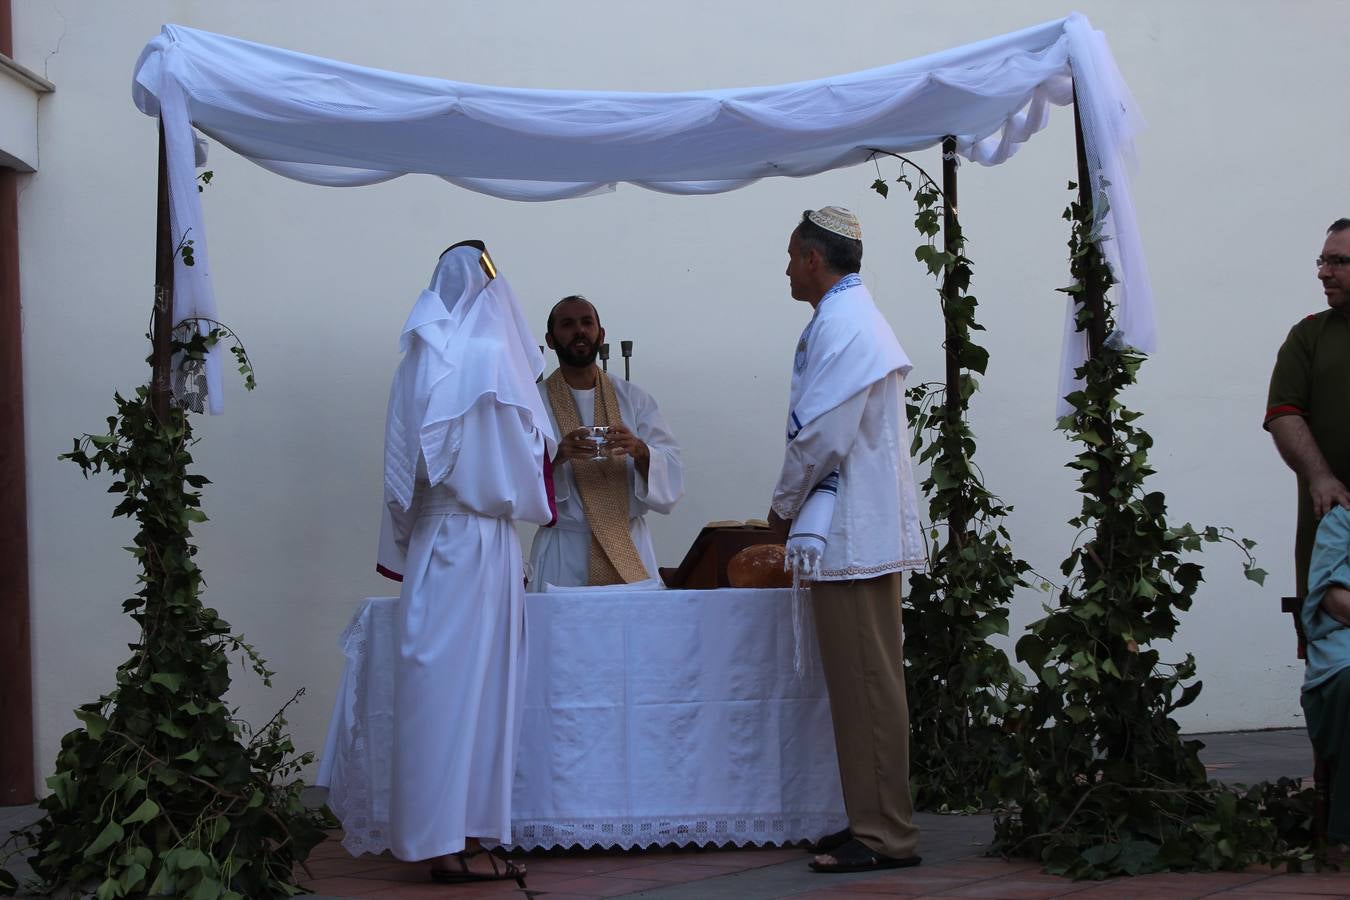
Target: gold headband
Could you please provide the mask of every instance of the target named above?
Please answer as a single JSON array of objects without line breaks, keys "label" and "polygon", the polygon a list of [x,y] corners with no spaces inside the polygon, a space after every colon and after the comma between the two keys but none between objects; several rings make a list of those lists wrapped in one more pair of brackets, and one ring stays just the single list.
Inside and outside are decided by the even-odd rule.
[{"label": "gold headband", "polygon": [[472,247],[480,251],[480,264],[490,281],[497,276],[497,270],[482,240],[471,239],[455,243],[442,252],[441,257],[452,250],[464,246]]}]

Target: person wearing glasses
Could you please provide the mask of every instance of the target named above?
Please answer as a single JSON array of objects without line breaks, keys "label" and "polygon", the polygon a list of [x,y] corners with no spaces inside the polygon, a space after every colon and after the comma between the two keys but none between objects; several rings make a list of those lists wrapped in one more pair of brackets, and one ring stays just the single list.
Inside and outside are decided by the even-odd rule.
[{"label": "person wearing glasses", "polygon": [[1316,269],[1329,307],[1294,325],[1280,350],[1271,380],[1265,422],[1280,454],[1298,478],[1298,519],[1295,550],[1297,590],[1303,601],[1300,615],[1307,641],[1307,664],[1301,698],[1310,741],[1331,772],[1327,836],[1334,845],[1350,842],[1350,488],[1350,319],[1350,218],[1339,218],[1330,225]]},{"label": "person wearing glasses", "polygon": [[1298,478],[1298,512],[1295,551],[1297,594],[1306,596],[1309,563],[1318,522],[1334,506],[1350,507],[1350,371],[1350,218],[1339,218],[1329,226],[1321,255],[1317,259],[1317,272],[1329,308],[1309,316],[1294,326],[1281,346],[1270,381],[1264,428],[1270,432],[1280,455]]}]

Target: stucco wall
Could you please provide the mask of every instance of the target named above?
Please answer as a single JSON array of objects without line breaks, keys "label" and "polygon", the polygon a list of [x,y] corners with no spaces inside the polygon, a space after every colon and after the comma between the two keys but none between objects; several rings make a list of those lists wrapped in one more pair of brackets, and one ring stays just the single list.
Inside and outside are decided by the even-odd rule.
[{"label": "stucco wall", "polygon": [[[791,350],[810,309],[790,300],[782,272],[788,233],[802,209],[835,202],[856,210],[867,234],[864,276],[915,363],[914,379],[941,379],[941,323],[932,284],[912,257],[911,203],[872,194],[870,166],[799,180],[766,181],[727,196],[678,198],[626,188],[599,198],[540,204],[498,202],[420,175],[369,188],[327,189],[282,180],[214,145],[204,203],[221,315],[248,343],[260,385],[251,396],[230,379],[224,417],[198,419],[197,465],[210,479],[199,540],[210,604],[257,643],[279,671],[272,692],[240,673],[234,697],[260,720],[301,684],[309,691],[291,718],[300,746],[320,747],[342,660],[335,642],[359,599],[391,591],[372,569],[378,522],[384,408],[400,325],[444,246],[468,236],[485,238],[539,330],[553,300],[580,291],[598,304],[611,341],[635,340],[634,378],[655,394],[686,449],[688,496],[674,514],[652,523],[663,564],[674,564],[704,521],[763,515],[776,472]],[[21,246],[39,770],[47,773],[74,706],[107,689],[132,633],[119,602],[135,590],[128,523],[107,518],[114,499],[55,456],[111,412],[111,394],[143,382],[153,266],[155,126],[129,102],[130,71],[140,49],[165,20],[395,70],[510,86],[674,90],[785,82],[880,65],[1031,25],[1069,11],[1058,4],[864,2],[831,9],[790,0],[664,4],[567,3],[139,2],[26,0],[15,7],[15,59],[57,84],[40,109],[41,170],[21,183]],[[1344,165],[1350,118],[1332,112],[1342,93],[1350,5],[1339,2],[1087,2],[1078,7],[1105,33],[1148,121],[1134,193],[1158,303],[1162,346],[1127,399],[1156,438],[1153,460],[1174,520],[1231,525],[1258,542],[1267,588],[1244,581],[1234,552],[1207,552],[1206,580],[1173,653],[1195,652],[1206,689],[1181,720],[1192,731],[1297,725],[1300,667],[1278,598],[1292,588],[1293,481],[1259,428],[1270,361],[1288,326],[1323,303],[1311,266],[1327,222],[1349,213]],[[1077,509],[1068,443],[1052,426],[1066,267],[1065,182],[1074,176],[1072,116],[1066,110],[1005,167],[961,169],[961,207],[992,364],[972,410],[987,484],[1017,508],[1009,523],[1019,553],[1053,577],[1074,535],[1065,522]],[[1036,616],[1048,596],[1030,590],[1017,599],[1015,628]]]}]

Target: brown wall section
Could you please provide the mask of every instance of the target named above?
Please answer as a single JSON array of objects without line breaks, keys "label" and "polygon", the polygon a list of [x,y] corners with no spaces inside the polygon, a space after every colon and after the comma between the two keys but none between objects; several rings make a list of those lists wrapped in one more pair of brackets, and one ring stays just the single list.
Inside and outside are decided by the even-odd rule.
[{"label": "brown wall section", "polygon": [[[22,338],[19,290],[17,198],[17,172],[0,167],[0,805],[22,805],[34,801],[34,762],[31,648],[29,596],[25,448],[22,366]],[[0,53],[12,57],[12,24],[10,0],[0,0]]]},{"label": "brown wall section", "polygon": [[0,169],[0,737],[0,805],[16,805],[34,802],[32,676],[31,666],[24,413],[23,409],[22,340],[18,261],[17,174],[13,169]]}]

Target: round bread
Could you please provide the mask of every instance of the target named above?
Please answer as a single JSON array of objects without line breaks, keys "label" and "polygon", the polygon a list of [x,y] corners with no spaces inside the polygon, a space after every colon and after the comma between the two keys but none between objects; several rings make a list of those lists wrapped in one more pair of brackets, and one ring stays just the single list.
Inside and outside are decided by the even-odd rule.
[{"label": "round bread", "polygon": [[741,550],[730,559],[727,566],[728,580],[733,588],[782,588],[791,586],[791,575],[784,570],[785,548],[783,544],[757,544]]}]

